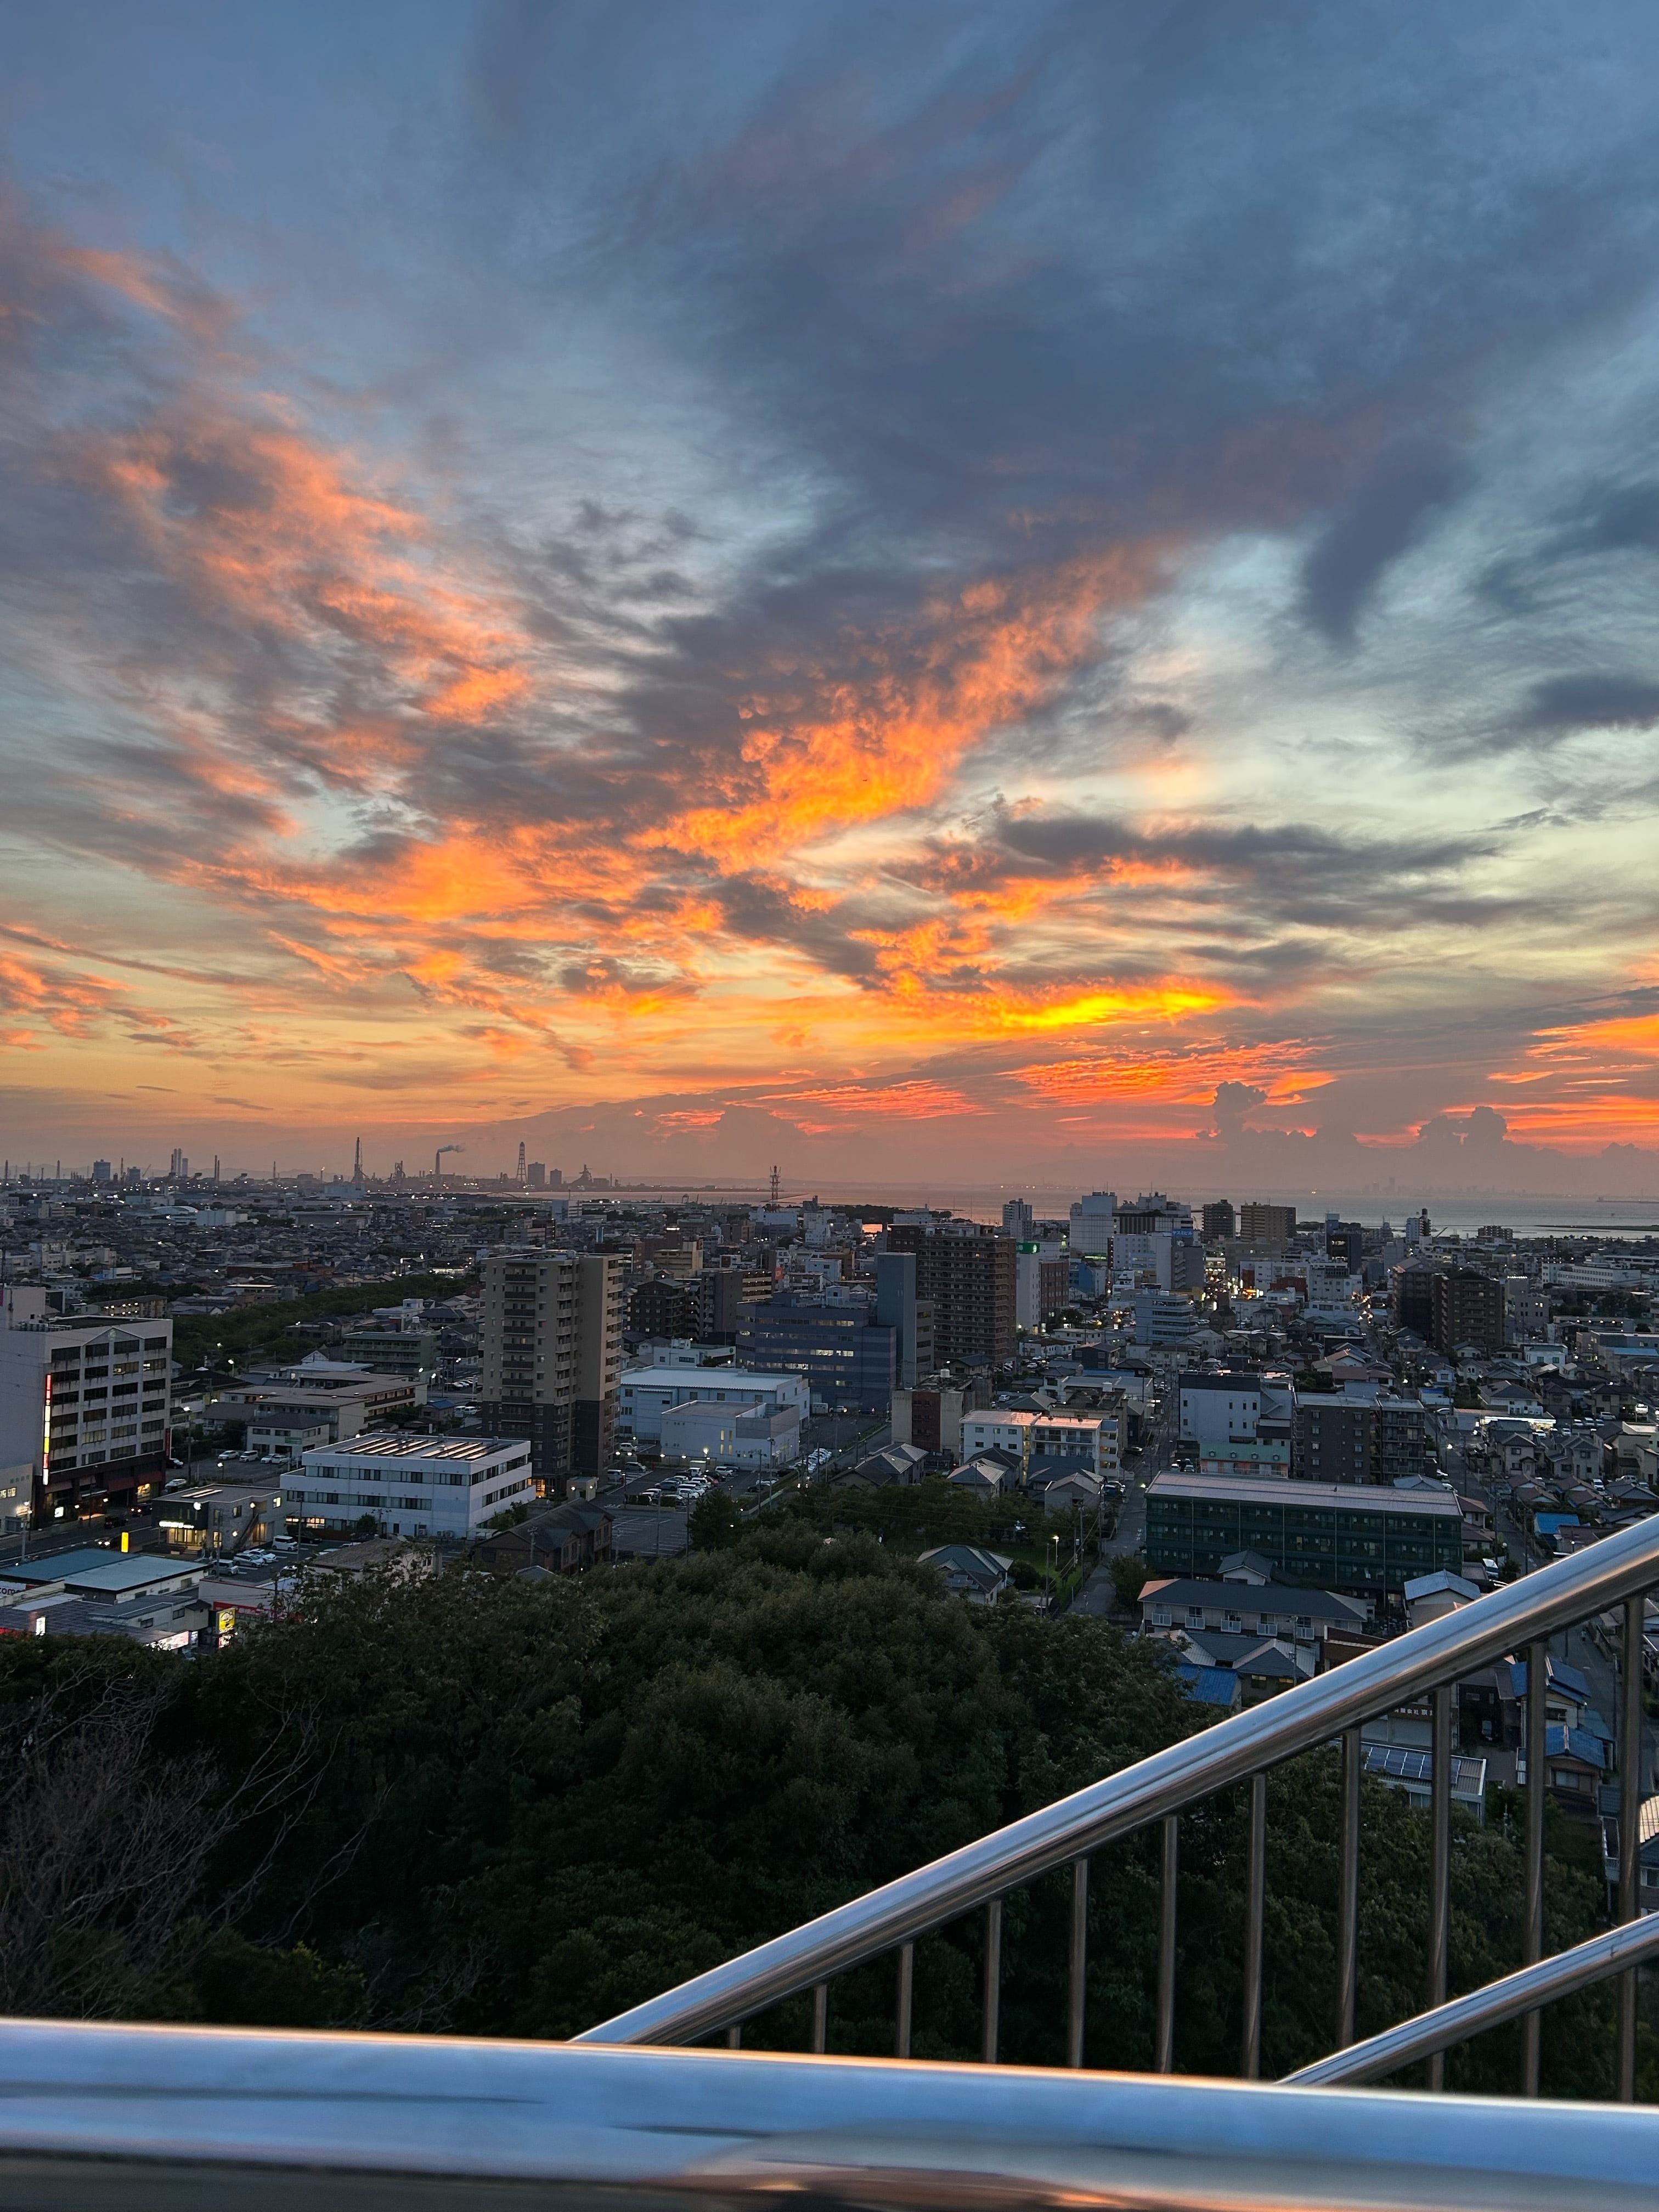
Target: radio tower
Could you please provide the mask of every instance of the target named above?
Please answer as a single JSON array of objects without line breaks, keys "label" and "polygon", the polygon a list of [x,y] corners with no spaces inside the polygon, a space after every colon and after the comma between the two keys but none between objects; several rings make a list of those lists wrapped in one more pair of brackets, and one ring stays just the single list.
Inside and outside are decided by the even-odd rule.
[{"label": "radio tower", "polygon": [[353,1179],[354,1183],[362,1184],[363,1171],[362,1167],[362,1140],[360,1136],[356,1140],[354,1163]]},{"label": "radio tower", "polygon": [[778,1166],[775,1164],[771,1170],[770,1186],[770,1205],[775,1209],[779,1206],[781,1200],[781,1192],[780,1172]]},{"label": "radio tower", "polygon": [[526,1144],[521,1140],[518,1150],[517,1182],[521,1186],[525,1185],[526,1181]]}]

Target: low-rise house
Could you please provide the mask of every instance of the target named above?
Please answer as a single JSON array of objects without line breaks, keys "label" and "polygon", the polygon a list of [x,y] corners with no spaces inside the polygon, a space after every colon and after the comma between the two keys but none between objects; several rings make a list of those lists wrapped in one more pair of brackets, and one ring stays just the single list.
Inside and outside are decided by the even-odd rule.
[{"label": "low-rise house", "polygon": [[249,1545],[264,1545],[283,1528],[282,1489],[269,1484],[215,1483],[165,1494],[156,1518],[172,1548],[210,1556],[231,1556]]},{"label": "low-rise house", "polygon": [[1212,1632],[1239,1637],[1278,1637],[1294,1644],[1317,1644],[1334,1631],[1362,1629],[1367,1616],[1363,1602],[1331,1593],[1268,1582],[1217,1581],[1197,1578],[1172,1578],[1149,1582],[1142,1589],[1140,1602],[1143,1627],[1151,1632]]},{"label": "low-rise house", "polygon": [[1316,1653],[1310,1644],[1294,1644],[1281,1638],[1230,1635],[1207,1631],[1188,1631],[1179,1641],[1185,1661],[1196,1666],[1229,1670],[1239,1680],[1242,1703],[1251,1705],[1311,1677],[1317,1668]]},{"label": "low-rise house", "polygon": [[[1363,1771],[1387,1787],[1401,1791],[1413,1805],[1426,1810],[1431,1804],[1433,1769],[1432,1751],[1395,1744],[1368,1742],[1364,1748]],[[1450,1766],[1450,1793],[1452,1800],[1484,1822],[1487,1762],[1477,1754],[1453,1753]]]},{"label": "low-rise house", "polygon": [[1230,1668],[1203,1665],[1184,1661],[1176,1666],[1175,1672],[1192,1700],[1224,1714],[1238,1710],[1243,1701],[1243,1685],[1239,1675]]},{"label": "low-rise house", "polygon": [[897,1486],[910,1486],[919,1482],[928,1455],[925,1450],[914,1445],[899,1443],[868,1455],[853,1467],[839,1471],[830,1479],[829,1487],[840,1490],[873,1490]]},{"label": "low-rise house", "polygon": [[1476,1584],[1464,1577],[1443,1571],[1406,1582],[1403,1593],[1410,1626],[1414,1629],[1443,1617],[1475,1601],[1481,1595]]},{"label": "low-rise house", "polygon": [[974,1546],[954,1544],[934,1548],[921,1555],[918,1564],[933,1566],[943,1575],[947,1589],[975,1603],[995,1603],[1012,1586],[1012,1559]]},{"label": "low-rise house", "polygon": [[[1592,1818],[1596,1813],[1600,1790],[1606,1777],[1606,1760],[1601,1742],[1584,1728],[1551,1725],[1546,1731],[1546,1784],[1549,1793],[1565,1810]],[[1525,1781],[1525,1755],[1519,1761],[1518,1779]]]},{"label": "low-rise house", "polygon": [[559,1574],[572,1574],[593,1565],[609,1565],[612,1557],[612,1516],[596,1504],[567,1503],[533,1515],[508,1529],[487,1535],[477,1543],[472,1556],[489,1571],[502,1577],[532,1567]]}]

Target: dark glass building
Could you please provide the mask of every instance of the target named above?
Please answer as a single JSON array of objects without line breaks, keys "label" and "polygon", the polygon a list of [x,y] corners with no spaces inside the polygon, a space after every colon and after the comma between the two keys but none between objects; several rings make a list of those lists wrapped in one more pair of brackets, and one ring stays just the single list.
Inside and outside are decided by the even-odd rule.
[{"label": "dark glass building", "polygon": [[863,1309],[772,1302],[744,1306],[736,1336],[738,1365],[757,1371],[799,1373],[806,1378],[812,1395],[831,1410],[887,1413],[896,1381],[897,1333],[892,1327],[870,1320]]}]

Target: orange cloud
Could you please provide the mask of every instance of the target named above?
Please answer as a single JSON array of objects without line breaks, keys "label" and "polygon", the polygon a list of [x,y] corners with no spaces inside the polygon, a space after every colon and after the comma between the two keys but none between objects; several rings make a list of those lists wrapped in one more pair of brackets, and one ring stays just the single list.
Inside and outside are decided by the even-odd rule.
[{"label": "orange cloud", "polygon": [[824,662],[778,671],[773,684],[753,690],[738,709],[749,728],[736,763],[708,770],[721,786],[717,803],[694,805],[669,823],[639,833],[638,842],[705,854],[724,869],[749,866],[844,828],[883,820],[934,799],[965,754],[996,729],[1018,720],[1052,697],[1065,678],[1098,651],[1097,619],[1103,608],[1140,600],[1163,573],[1168,548],[1157,543],[1121,550],[1030,579],[985,580],[928,604],[918,618],[874,634],[838,640],[837,665]]},{"label": "orange cloud", "polygon": [[763,1103],[813,1106],[851,1115],[879,1115],[886,1119],[908,1120],[982,1114],[988,1109],[954,1088],[930,1081],[917,1079],[882,1086],[848,1083],[763,1096]]}]

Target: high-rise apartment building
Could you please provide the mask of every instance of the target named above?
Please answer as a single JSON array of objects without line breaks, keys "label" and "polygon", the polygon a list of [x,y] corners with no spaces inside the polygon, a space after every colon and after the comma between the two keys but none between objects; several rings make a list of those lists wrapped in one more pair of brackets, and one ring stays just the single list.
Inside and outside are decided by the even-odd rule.
[{"label": "high-rise apartment building", "polygon": [[498,1437],[528,1438],[536,1478],[546,1494],[560,1495],[572,1475],[602,1473],[611,1455],[617,1386],[621,1367],[625,1304],[624,1262],[621,1255],[511,1249],[491,1255],[483,1269],[481,1415],[487,1431]]},{"label": "high-rise apartment building", "polygon": [[1224,1199],[1203,1205],[1201,1212],[1201,1239],[1206,1243],[1231,1240],[1237,1233],[1235,1210],[1231,1200]]},{"label": "high-rise apartment building", "polygon": [[1500,1280],[1469,1269],[1445,1269],[1436,1272],[1431,1281],[1431,1340],[1437,1350],[1449,1355],[1462,1345],[1472,1345],[1483,1352],[1499,1352],[1504,1343],[1505,1310],[1504,1285]]},{"label": "high-rise apartment building", "polygon": [[1021,1199],[1012,1199],[1005,1202],[1002,1211],[1002,1224],[1006,1233],[1018,1241],[1030,1239],[1033,1234],[1034,1213],[1030,1202]]},{"label": "high-rise apartment building", "polygon": [[895,1224],[888,1232],[889,1253],[915,1257],[916,1304],[932,1307],[933,1356],[939,1364],[998,1366],[1013,1357],[1017,1342],[1017,1245],[1007,1236],[966,1221],[926,1230],[916,1224]]},{"label": "high-rise apartment building", "polygon": [[1239,1237],[1246,1243],[1283,1246],[1292,1241],[1296,1234],[1297,1217],[1295,1207],[1255,1202],[1244,1202],[1239,1208]]}]

